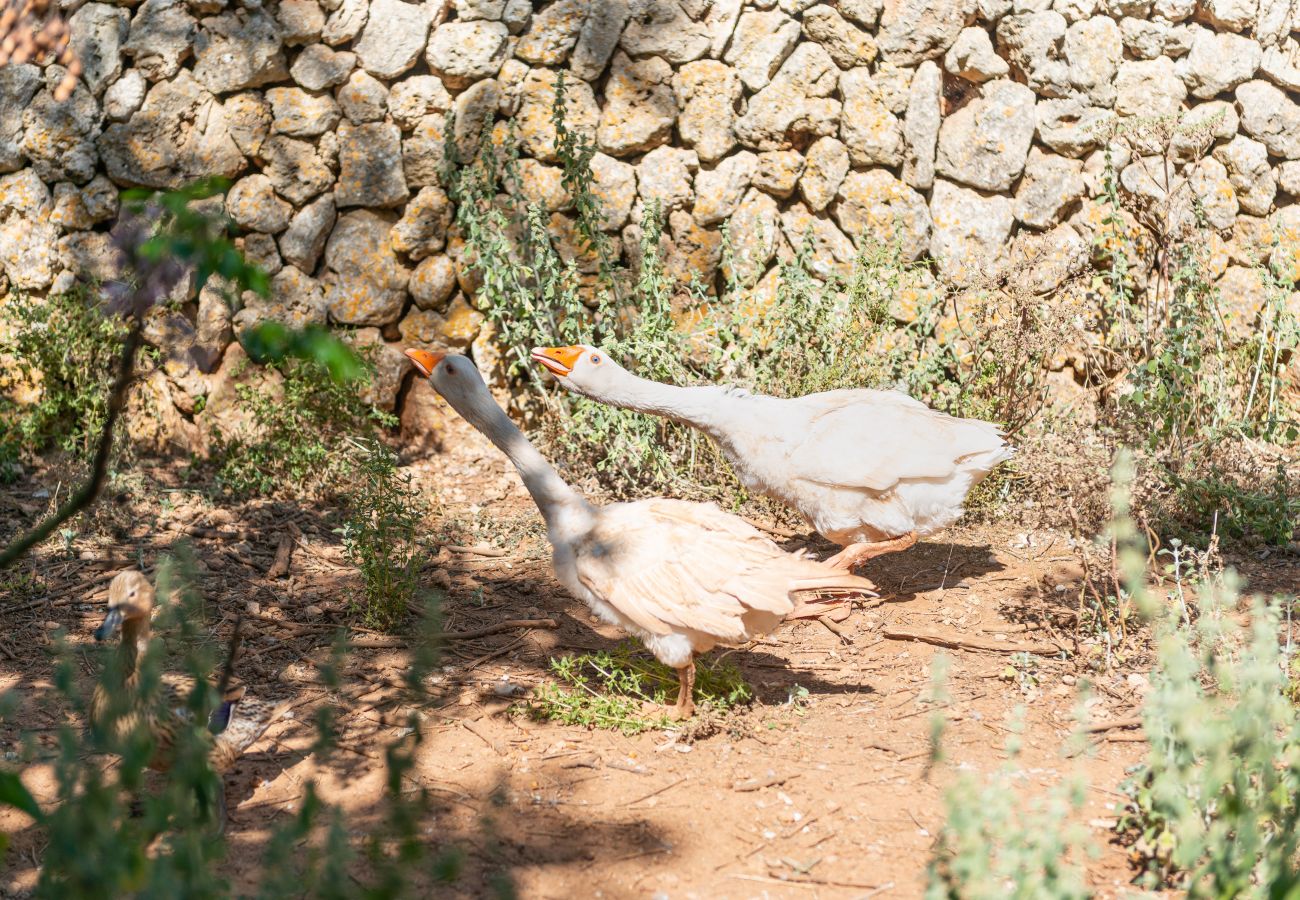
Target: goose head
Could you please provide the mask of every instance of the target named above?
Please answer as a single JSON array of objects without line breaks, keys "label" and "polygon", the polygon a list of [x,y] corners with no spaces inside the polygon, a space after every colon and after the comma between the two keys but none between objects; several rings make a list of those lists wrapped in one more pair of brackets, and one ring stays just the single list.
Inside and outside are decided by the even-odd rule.
[{"label": "goose head", "polygon": [[103,622],[93,634],[97,641],[105,641],[121,630],[126,623],[148,622],[154,606],[155,590],[142,573],[133,569],[119,573],[110,583],[107,603],[108,611]]},{"label": "goose head", "polygon": [[471,360],[461,355],[413,348],[403,351],[419,372],[426,377],[434,388],[461,416],[474,423],[481,423],[486,416],[499,411],[479,372]]},{"label": "goose head", "polygon": [[628,373],[601,349],[590,345],[574,345],[563,347],[538,347],[531,350],[531,358],[552,373],[564,387],[577,393],[594,398],[608,396],[623,384]]}]

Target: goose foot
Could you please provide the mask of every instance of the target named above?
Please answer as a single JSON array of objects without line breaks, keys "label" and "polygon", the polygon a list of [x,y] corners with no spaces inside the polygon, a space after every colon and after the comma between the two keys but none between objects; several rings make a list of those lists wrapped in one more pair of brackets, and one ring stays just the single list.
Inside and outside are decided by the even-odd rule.
[{"label": "goose foot", "polygon": [[825,561],[829,565],[851,571],[873,558],[886,554],[906,550],[917,543],[918,537],[916,530],[905,535],[881,541],[851,544]]},{"label": "goose foot", "polygon": [[679,696],[676,706],[667,713],[670,719],[681,721],[689,718],[694,715],[695,708],[693,697],[693,692],[695,680],[695,667],[693,659],[686,666],[678,669],[679,685]]}]

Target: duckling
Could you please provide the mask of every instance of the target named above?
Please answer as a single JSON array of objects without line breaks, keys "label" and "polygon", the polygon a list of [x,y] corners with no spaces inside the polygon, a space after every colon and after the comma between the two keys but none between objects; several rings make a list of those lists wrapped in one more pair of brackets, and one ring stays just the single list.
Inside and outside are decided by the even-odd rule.
[{"label": "duckling", "polygon": [[[186,701],[196,686],[191,678],[171,673],[162,674],[159,703],[149,705],[139,697],[140,675],[137,663],[149,644],[156,595],[153,587],[139,571],[129,570],[120,573],[110,582],[106,618],[93,635],[101,643],[120,631],[119,649],[109,676],[96,684],[89,707],[90,722],[97,728],[110,728],[119,739],[142,727],[147,728],[155,743],[155,752],[148,764],[151,769],[165,772],[171,765],[171,753],[180,729],[191,725],[194,719]],[[221,701],[208,718],[208,731],[213,735],[208,757],[212,770],[220,777],[292,705],[288,702],[273,703],[248,697],[243,685],[224,678]],[[218,830],[224,830],[226,811],[224,788],[217,793]]]}]

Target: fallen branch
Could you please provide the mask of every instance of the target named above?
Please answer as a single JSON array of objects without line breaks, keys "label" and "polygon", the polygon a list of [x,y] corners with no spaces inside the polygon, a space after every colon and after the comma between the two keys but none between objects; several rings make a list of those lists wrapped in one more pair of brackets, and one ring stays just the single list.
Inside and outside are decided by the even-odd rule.
[{"label": "fallen branch", "polygon": [[1086,726],[1082,729],[1086,733],[1092,733],[1105,732],[1114,729],[1126,729],[1130,728],[1141,727],[1143,723],[1143,719],[1137,716],[1103,722],[1093,723]]},{"label": "fallen branch", "polygon": [[765,779],[751,779],[733,784],[733,790],[739,792],[751,792],[770,787],[782,785],[788,781],[798,777],[798,773],[790,775],[776,776]]},{"label": "fallen branch", "polygon": [[676,780],[666,785],[627,803],[626,805],[630,806],[659,795],[679,785],[688,780],[686,776],[682,776]]},{"label": "fallen branch", "polygon": [[290,572],[291,558],[294,542],[292,536],[286,533],[280,536],[273,562],[266,572],[266,578],[277,579],[287,576]]},{"label": "fallen branch", "polygon": [[[534,619],[506,620],[478,629],[453,632],[436,632],[428,636],[431,640],[440,641],[467,640],[486,636],[509,630],[541,628],[554,629],[559,627],[558,622],[552,618]],[[402,638],[380,635],[364,635],[353,638],[350,643],[354,647],[374,649],[405,647],[408,642]]]},{"label": "fallen branch", "polygon": [[974,636],[964,637],[947,635],[922,629],[898,627],[885,627],[881,632],[883,637],[891,640],[914,641],[922,642],[950,649],[979,651],[1001,653],[1029,653],[1038,655],[1053,656],[1061,652],[1061,648],[1054,645],[1021,643],[1006,641],[995,641]]},{"label": "fallen branch", "polygon": [[444,548],[452,552],[492,558],[500,558],[508,555],[508,551],[496,548],[486,545],[464,546],[452,545],[444,545]]}]

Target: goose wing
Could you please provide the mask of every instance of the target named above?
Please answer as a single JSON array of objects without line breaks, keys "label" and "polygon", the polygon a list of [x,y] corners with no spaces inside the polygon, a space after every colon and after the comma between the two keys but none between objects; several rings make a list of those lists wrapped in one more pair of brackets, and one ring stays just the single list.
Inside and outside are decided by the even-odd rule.
[{"label": "goose wing", "polygon": [[576,548],[576,566],[580,583],[646,631],[661,635],[684,629],[698,631],[725,641],[741,641],[747,636],[743,615],[756,610],[783,617],[794,608],[793,592],[839,586],[869,590],[870,584],[818,562],[787,553],[751,525],[711,504],[659,499],[604,507],[597,525]]},{"label": "goose wing", "polygon": [[827,485],[885,491],[908,479],[947,480],[966,457],[995,451],[1006,446],[998,426],[980,420],[957,418],[934,410],[900,392],[857,390],[811,395],[814,411],[807,421],[806,436],[791,453],[791,473],[796,478]]}]

